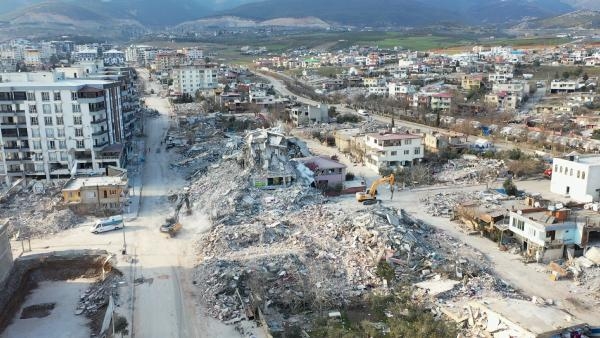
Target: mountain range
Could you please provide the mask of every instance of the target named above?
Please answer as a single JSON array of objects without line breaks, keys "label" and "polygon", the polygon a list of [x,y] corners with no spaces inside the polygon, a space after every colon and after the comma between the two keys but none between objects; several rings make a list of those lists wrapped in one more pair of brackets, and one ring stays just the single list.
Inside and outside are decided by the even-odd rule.
[{"label": "mountain range", "polygon": [[335,25],[382,27],[418,27],[445,24],[484,25],[488,24],[510,26],[526,20],[545,19],[582,9],[600,9],[600,1],[596,0],[368,0],[167,0],[0,0],[0,33],[41,32],[101,34],[130,32],[137,30],[177,26],[184,27],[194,27],[194,22],[209,20],[222,17],[270,23],[277,25],[303,25],[309,17],[314,22]]}]

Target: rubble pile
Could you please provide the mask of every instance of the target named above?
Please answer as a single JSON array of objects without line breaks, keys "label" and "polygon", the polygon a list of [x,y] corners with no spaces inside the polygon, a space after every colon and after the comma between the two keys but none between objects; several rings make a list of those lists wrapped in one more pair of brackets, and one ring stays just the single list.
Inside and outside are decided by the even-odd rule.
[{"label": "rubble pile", "polygon": [[340,307],[357,300],[372,288],[383,287],[386,282],[376,273],[379,260],[386,259],[395,270],[397,280],[409,283],[430,277],[433,273],[455,276],[459,264],[462,278],[472,279],[461,292],[467,296],[474,296],[497,286],[492,277],[478,264],[464,262],[456,263],[454,242],[447,236],[433,232],[430,228],[422,224],[405,223],[396,209],[380,207],[349,212],[337,206],[326,204],[313,204],[291,212],[273,208],[262,212],[248,222],[235,225],[218,224],[212,230],[201,237],[197,246],[202,261],[195,272],[195,282],[206,292],[202,293],[211,315],[225,321],[234,320],[244,314],[244,308],[259,298],[263,311],[270,315],[298,313],[304,310],[313,310],[322,305]]},{"label": "rubble pile", "polygon": [[79,315],[83,314],[88,317],[92,317],[102,309],[109,303],[109,298],[111,294],[115,303],[119,303],[118,285],[121,281],[122,277],[118,274],[112,274],[108,275],[103,281],[99,281],[90,286],[80,297],[75,314]]},{"label": "rubble pile", "polygon": [[438,181],[442,182],[459,183],[463,184],[468,183],[479,183],[488,181],[500,175],[505,170],[504,161],[492,159],[481,159],[477,158],[476,160],[466,159],[461,159],[449,160],[447,164],[445,164],[440,172],[435,174],[434,178]]},{"label": "rubble pile", "polygon": [[76,214],[69,209],[60,209],[62,198],[60,194],[62,187],[66,181],[58,180],[52,183],[44,185],[43,191],[34,191],[33,185],[24,188],[0,205],[0,218],[9,220],[9,234],[12,236],[18,233],[20,238],[35,238],[57,233],[71,228],[87,221],[87,218]]},{"label": "rubble pile", "polygon": [[481,192],[477,191],[472,192],[443,192],[434,194],[420,199],[420,203],[424,206],[427,213],[433,216],[451,217],[455,206],[471,200],[480,200],[481,196]]}]

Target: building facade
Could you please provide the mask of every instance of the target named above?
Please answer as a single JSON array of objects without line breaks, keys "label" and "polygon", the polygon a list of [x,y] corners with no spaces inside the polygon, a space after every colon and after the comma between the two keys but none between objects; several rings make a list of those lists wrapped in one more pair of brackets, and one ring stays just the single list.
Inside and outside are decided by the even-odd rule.
[{"label": "building facade", "polygon": [[600,156],[580,156],[575,153],[564,158],[553,158],[553,168],[551,180],[551,192],[563,195],[567,195],[572,199],[582,203],[586,203],[600,200]]},{"label": "building facade", "polygon": [[217,87],[217,74],[216,69],[210,66],[185,66],[181,67],[172,68],[173,89],[176,94],[188,94],[193,95],[198,91],[204,91],[213,89]]},{"label": "building facade", "polygon": [[423,158],[424,154],[423,136],[415,134],[387,133],[373,133],[365,135],[366,157],[366,165],[372,169],[377,171],[383,168],[392,168],[402,166],[410,166],[417,163]]},{"label": "building facade", "polygon": [[117,177],[107,176],[103,177],[80,178],[72,179],[66,184],[62,190],[63,202],[75,211],[82,213],[89,213],[101,211],[120,211],[125,200],[126,196],[127,181]]},{"label": "building facade", "polygon": [[[39,179],[48,179],[60,177],[69,177],[71,173],[100,173],[109,165],[121,167],[124,156],[123,149],[117,149],[116,145],[122,144],[124,140],[121,97],[121,88],[118,82],[98,80],[58,80],[51,82],[9,82],[0,84],[0,143],[1,147],[0,174],[8,184],[14,177],[29,177]],[[109,155],[104,152],[105,148],[110,150]]]}]

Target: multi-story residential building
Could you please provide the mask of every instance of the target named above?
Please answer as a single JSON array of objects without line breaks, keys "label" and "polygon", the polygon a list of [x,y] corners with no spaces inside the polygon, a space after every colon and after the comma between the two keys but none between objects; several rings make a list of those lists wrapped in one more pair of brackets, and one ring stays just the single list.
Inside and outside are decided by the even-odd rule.
[{"label": "multi-story residential building", "polygon": [[205,91],[213,89],[217,87],[217,73],[216,68],[208,65],[203,65],[201,66],[188,66],[176,67],[172,69],[173,89],[176,94],[189,94],[193,95],[198,91]]},{"label": "multi-story residential building", "polygon": [[104,52],[102,57],[104,62],[104,65],[109,66],[121,66],[125,64],[125,55],[123,52],[116,50],[112,49],[114,50],[109,50]]},{"label": "multi-story residential building", "polygon": [[68,177],[73,173],[82,172],[100,172],[110,165],[121,167],[127,157],[122,145],[124,141],[123,119],[120,86],[119,82],[96,80],[56,80],[43,82],[8,82],[0,83],[0,139],[2,158],[0,162],[0,174],[8,183],[15,177],[29,177],[41,179]]},{"label": "multi-story residential building", "polygon": [[584,84],[577,82],[579,81],[573,80],[553,80],[550,85],[550,89],[551,93],[559,93],[574,92],[580,90],[584,87]]},{"label": "multi-story residential building", "polygon": [[448,111],[451,109],[452,103],[452,94],[448,93],[436,93],[431,95],[430,104],[430,108],[433,110],[437,110]]},{"label": "multi-story residential building", "polygon": [[366,165],[376,171],[382,168],[392,168],[400,166],[409,166],[417,163],[422,159],[424,155],[423,136],[415,134],[387,133],[373,133],[365,135],[366,159]]},{"label": "multi-story residential building", "polygon": [[457,150],[464,149],[469,147],[467,140],[468,136],[460,133],[450,132],[441,132],[433,131],[425,134],[424,139],[424,144],[426,149],[433,152],[438,152],[444,150]]},{"label": "multi-story residential building", "polygon": [[577,154],[571,154],[564,158],[553,158],[553,168],[551,180],[551,192],[563,195],[567,195],[572,199],[584,203],[600,200],[600,156],[581,156]]},{"label": "multi-story residential building", "polygon": [[480,73],[476,75],[466,75],[462,77],[461,83],[461,87],[465,90],[469,91],[470,90],[479,90],[479,89],[482,85],[483,77]]},{"label": "multi-story residential building", "polygon": [[39,67],[41,64],[41,53],[39,50],[35,49],[25,49],[24,52],[24,60],[25,64],[29,67]]},{"label": "multi-story residential building", "polygon": [[312,156],[314,157],[298,158],[293,160],[302,163],[314,173],[314,183],[316,187],[321,189],[338,187],[341,188],[345,180],[346,170],[346,165],[325,156]]},{"label": "multi-story residential building", "polygon": [[328,109],[329,109],[328,105],[321,104],[316,106],[308,105],[297,107],[292,108],[291,113],[292,120],[295,126],[302,126],[310,124],[319,123],[329,123]]},{"label": "multi-story residential building", "polygon": [[92,62],[98,59],[98,50],[96,49],[84,49],[76,51],[72,54],[72,58],[77,62]]},{"label": "multi-story residential building", "polygon": [[183,48],[182,50],[182,54],[184,54],[187,58],[187,59],[191,61],[200,60],[204,59],[204,54],[202,49],[198,48]]}]

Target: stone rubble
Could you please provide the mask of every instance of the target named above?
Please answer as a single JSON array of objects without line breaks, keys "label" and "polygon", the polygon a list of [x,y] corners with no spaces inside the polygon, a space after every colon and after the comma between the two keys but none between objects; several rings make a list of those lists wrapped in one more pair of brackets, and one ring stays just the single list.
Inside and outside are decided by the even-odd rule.
[{"label": "stone rubble", "polygon": [[19,234],[19,238],[32,238],[41,237],[57,233],[85,223],[88,219],[75,213],[61,205],[62,198],[60,192],[66,180],[56,180],[50,183],[44,183],[44,192],[40,194],[33,193],[33,184],[25,187],[0,205],[0,219],[9,219],[9,232],[11,236]]},{"label": "stone rubble", "polygon": [[465,184],[482,183],[487,182],[499,176],[506,171],[504,161],[492,159],[484,159],[476,158],[476,160],[466,159],[461,159],[449,160],[448,163],[443,166],[441,171],[435,174],[434,177],[438,182],[446,182],[458,184]]}]

